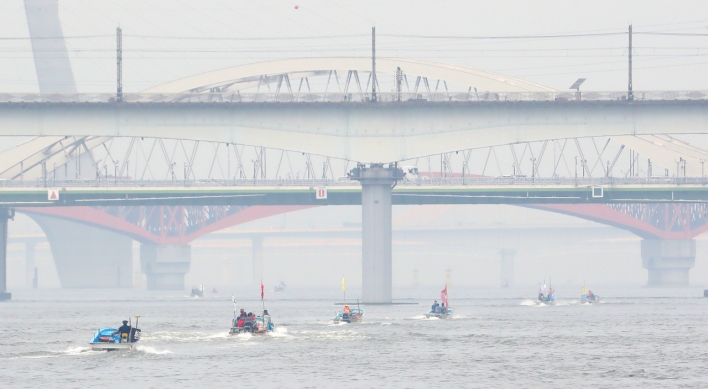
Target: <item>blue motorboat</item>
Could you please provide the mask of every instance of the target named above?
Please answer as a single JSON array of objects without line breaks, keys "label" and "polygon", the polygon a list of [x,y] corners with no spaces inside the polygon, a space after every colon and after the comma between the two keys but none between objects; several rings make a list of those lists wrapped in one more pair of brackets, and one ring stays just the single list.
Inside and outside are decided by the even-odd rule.
[{"label": "blue motorboat", "polygon": [[343,311],[338,311],[333,321],[336,323],[356,323],[361,322],[365,313],[365,309],[353,309],[349,310],[347,305]]},{"label": "blue motorboat", "polygon": [[599,303],[600,301],[600,296],[599,296],[595,294],[590,290],[586,290],[585,285],[583,285],[581,295],[581,302],[584,303]]},{"label": "blue motorboat", "polygon": [[439,308],[435,310],[431,309],[425,316],[427,317],[425,318],[432,318],[447,319],[453,315],[454,309],[455,308],[449,307],[445,307],[443,308]]},{"label": "blue motorboat", "polygon": [[92,350],[99,351],[132,350],[141,337],[141,330],[137,327],[139,316],[136,316],[136,325],[134,326],[130,325],[130,333],[119,333],[117,328],[101,328],[96,331],[93,338],[89,344]]}]

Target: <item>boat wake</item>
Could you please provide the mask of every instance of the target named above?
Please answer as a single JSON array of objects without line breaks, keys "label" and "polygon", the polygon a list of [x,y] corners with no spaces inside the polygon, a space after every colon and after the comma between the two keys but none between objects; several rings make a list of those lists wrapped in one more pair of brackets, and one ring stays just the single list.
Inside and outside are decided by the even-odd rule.
[{"label": "boat wake", "polygon": [[289,337],[288,332],[286,327],[277,326],[273,331],[267,333],[268,336],[276,338]]},{"label": "boat wake", "polygon": [[79,346],[75,347],[71,347],[65,350],[61,351],[38,351],[30,352],[12,356],[6,359],[36,359],[55,358],[63,356],[84,356],[96,354],[100,354],[103,352],[97,351],[93,351],[90,347]]},{"label": "boat wake", "polygon": [[172,354],[172,352],[168,350],[158,350],[153,347],[149,346],[141,345],[137,345],[136,347],[135,345],[135,350],[146,354],[159,355]]},{"label": "boat wake", "polygon": [[293,331],[292,334],[294,338],[305,340],[362,340],[367,338],[367,336],[361,333],[355,331],[349,330],[342,330],[340,331]]}]

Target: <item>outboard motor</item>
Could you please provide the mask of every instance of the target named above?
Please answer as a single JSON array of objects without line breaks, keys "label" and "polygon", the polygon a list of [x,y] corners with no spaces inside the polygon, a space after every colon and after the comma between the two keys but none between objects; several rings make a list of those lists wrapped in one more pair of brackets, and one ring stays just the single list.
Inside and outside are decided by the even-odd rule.
[{"label": "outboard motor", "polygon": [[132,328],[131,331],[130,338],[130,342],[133,343],[139,341],[141,337],[141,330],[138,328]]}]

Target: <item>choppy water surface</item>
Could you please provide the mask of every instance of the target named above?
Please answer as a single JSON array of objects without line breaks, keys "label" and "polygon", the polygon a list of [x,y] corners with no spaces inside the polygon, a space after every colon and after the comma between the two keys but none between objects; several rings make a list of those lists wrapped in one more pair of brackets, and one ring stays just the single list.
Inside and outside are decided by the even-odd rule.
[{"label": "choppy water surface", "polygon": [[[38,387],[65,388],[194,388],[281,387],[290,388],[353,387],[382,388],[400,387],[559,388],[572,387],[613,388],[708,387],[708,302],[698,289],[657,290],[637,288],[594,289],[605,299],[602,304],[586,305],[573,301],[578,288],[560,289],[558,306],[537,306],[523,294],[533,295],[535,289],[483,290],[451,288],[450,295],[456,310],[453,320],[426,320],[423,315],[437,294],[436,290],[396,291],[400,295],[432,298],[401,300],[421,305],[366,306],[365,323],[332,325],[336,298],[321,298],[317,290],[271,294],[266,306],[279,327],[275,334],[263,336],[228,336],[228,327],[232,316],[230,292],[193,300],[180,293],[136,291],[71,291],[67,290],[15,291],[14,301],[0,304],[0,386],[9,388]],[[116,326],[127,314],[139,314],[143,337],[136,352],[91,352],[86,345],[98,327]],[[246,299],[248,291],[241,291],[236,296],[246,310],[258,311],[261,301]]]}]

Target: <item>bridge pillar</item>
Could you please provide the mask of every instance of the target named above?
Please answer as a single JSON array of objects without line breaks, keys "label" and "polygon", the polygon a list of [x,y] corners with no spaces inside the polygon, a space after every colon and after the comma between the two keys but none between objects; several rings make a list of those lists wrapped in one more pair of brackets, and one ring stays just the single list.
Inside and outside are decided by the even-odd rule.
[{"label": "bridge pillar", "polygon": [[648,279],[647,286],[688,286],[689,282],[689,270],[694,266],[696,254],[696,243],[695,239],[679,239],[673,240],[651,239],[644,239],[641,243],[641,254],[643,267],[648,270]]},{"label": "bridge pillar", "polygon": [[36,267],[35,254],[36,242],[30,241],[25,242],[25,254],[26,258],[25,263],[26,287],[30,287],[34,286],[36,289],[36,283],[35,279],[36,273]]},{"label": "bridge pillar", "polygon": [[516,253],[516,251],[512,249],[503,249],[498,252],[501,256],[501,267],[500,282],[503,287],[507,287],[511,286],[514,280],[514,260]]},{"label": "bridge pillar", "polygon": [[367,168],[363,164],[352,170],[350,177],[361,182],[362,188],[362,299],[364,303],[377,303],[386,304],[392,302],[392,189],[396,182],[402,178],[402,170],[395,166],[384,167],[383,164],[372,164]]},{"label": "bridge pillar", "polygon": [[263,237],[259,236],[255,236],[251,238],[252,242],[252,285],[259,285],[260,280],[262,280],[263,276]]},{"label": "bridge pillar", "polygon": [[185,286],[184,281],[185,274],[189,271],[191,259],[191,245],[186,244],[180,245],[141,244],[140,249],[140,259],[142,272],[146,274],[148,290],[184,290]]},{"label": "bridge pillar", "polygon": [[23,211],[36,222],[43,230],[48,240],[62,288],[133,288],[132,271],[132,238],[102,229],[52,216]]},{"label": "bridge pillar", "polygon": [[0,301],[9,300],[11,299],[11,293],[7,293],[7,274],[6,270],[7,248],[8,220],[14,217],[14,208],[0,207]]}]

